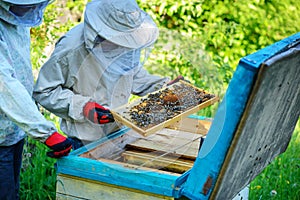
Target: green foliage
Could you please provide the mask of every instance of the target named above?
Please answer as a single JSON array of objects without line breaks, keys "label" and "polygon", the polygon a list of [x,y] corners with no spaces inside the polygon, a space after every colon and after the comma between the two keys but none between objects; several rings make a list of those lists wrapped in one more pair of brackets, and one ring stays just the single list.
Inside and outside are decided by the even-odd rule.
[{"label": "green foliage", "polygon": [[43,23],[39,26],[31,29],[31,57],[33,68],[34,70],[38,70],[41,66],[44,63],[51,53],[55,43],[58,39],[61,36],[81,21],[82,17],[83,10],[86,2],[82,0],[77,1],[71,1],[63,2],[56,1],[48,6],[47,7],[44,14]]},{"label": "green foliage", "polygon": [[160,36],[148,60],[145,65],[146,69],[151,73],[158,74],[169,77],[172,79],[181,74],[193,84],[199,87],[219,95],[222,96],[226,86],[229,82],[232,76],[233,71],[228,64],[223,61],[218,55],[213,60],[209,53],[204,48],[204,44],[202,44],[198,37],[189,36],[174,30],[170,30],[162,28],[160,30]]},{"label": "green foliage", "polygon": [[[154,1],[139,0],[140,5],[151,15],[160,26],[186,33],[198,38],[198,47],[204,47],[204,50],[210,54],[214,62],[217,63],[220,71],[227,71],[229,65],[233,70],[237,66],[239,59],[244,56],[286,37],[300,31],[300,11],[299,13],[300,5],[297,0],[286,0],[282,1],[278,0],[235,0],[237,1],[225,0],[221,1],[217,0],[184,0],[180,1],[164,0],[152,0]],[[230,73],[222,78],[226,85],[231,76]]]}]

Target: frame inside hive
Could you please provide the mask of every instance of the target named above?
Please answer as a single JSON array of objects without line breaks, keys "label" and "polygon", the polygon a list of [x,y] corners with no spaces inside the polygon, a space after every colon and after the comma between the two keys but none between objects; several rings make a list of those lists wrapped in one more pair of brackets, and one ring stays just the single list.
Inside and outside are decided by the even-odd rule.
[{"label": "frame inside hive", "polygon": [[[172,85],[152,93],[145,96],[118,108],[111,110],[116,121],[120,122],[128,127],[133,129],[140,134],[144,136],[147,136],[156,132],[161,129],[170,125],[200,110],[213,104],[219,100],[219,98],[210,93],[184,81],[180,81]],[[138,116],[135,120],[132,116]]]},{"label": "frame inside hive", "polygon": [[127,167],[137,169],[145,169],[158,170],[170,173],[175,173],[182,174],[192,167],[201,146],[203,140],[209,129],[212,121],[208,119],[204,120],[201,120],[189,118],[185,118],[184,120],[176,122],[176,123],[153,134],[145,137],[139,134],[132,129],[120,136],[100,144],[94,148],[80,155],[80,156],[96,160],[107,163],[118,163]]}]

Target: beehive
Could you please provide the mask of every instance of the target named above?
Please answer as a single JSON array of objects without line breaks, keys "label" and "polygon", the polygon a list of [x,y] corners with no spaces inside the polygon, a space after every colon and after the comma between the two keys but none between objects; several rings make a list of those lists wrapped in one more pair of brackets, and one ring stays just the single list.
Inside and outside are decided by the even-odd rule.
[{"label": "beehive", "polygon": [[[72,198],[81,199],[145,199],[149,200],[156,199],[171,199],[170,194],[162,195],[156,195],[149,193],[108,184],[101,181],[93,181],[88,178],[90,175],[95,176],[94,171],[99,174],[100,167],[104,162],[106,166],[113,165],[121,166],[132,170],[138,173],[144,173],[149,174],[149,171],[154,173],[154,180],[158,178],[155,177],[169,176],[175,179],[179,177],[191,168],[197,156],[200,147],[205,136],[211,125],[211,118],[202,118],[190,116],[190,117],[177,121],[172,125],[162,129],[154,134],[145,137],[131,129],[127,129],[121,130],[109,139],[95,144],[91,147],[88,145],[87,150],[81,149],[77,152],[72,152],[77,156],[72,158],[73,162],[78,159],[81,165],[67,166],[71,168],[77,168],[78,172],[70,172],[77,174],[76,176],[69,176],[70,171],[66,173],[59,173],[57,187],[57,199],[68,199]],[[61,165],[59,165],[60,169],[65,168]],[[83,173],[82,169],[86,169]],[[106,169],[104,173],[108,173]],[[90,167],[91,162],[93,166]],[[151,179],[153,178],[150,174]]]},{"label": "beehive", "polygon": [[[165,168],[156,167],[157,163],[147,166],[149,160],[155,161],[166,155],[171,155],[169,149],[153,160],[152,156],[140,161],[140,154],[130,154],[136,157],[125,155],[129,143],[136,146],[142,135],[132,132],[127,136],[129,129],[121,130],[91,144],[74,151],[68,156],[58,160],[57,165],[58,178],[57,185],[57,199],[64,199],[179,199],[201,199],[205,200],[212,199],[231,199],[257,176],[270,162],[273,158],[285,151],[299,117],[300,93],[299,87],[300,39],[300,32],[277,43],[241,59],[227,90],[223,100],[219,106],[203,143],[192,168],[184,173],[171,171]],[[184,135],[190,131],[190,125],[179,131]],[[180,127],[172,125],[172,131],[178,131]],[[178,119],[177,124],[187,124]],[[129,160],[133,160],[137,163],[128,163]],[[173,167],[181,163],[177,161]],[[147,153],[147,157],[153,154]],[[181,154],[186,152],[175,152]]]}]

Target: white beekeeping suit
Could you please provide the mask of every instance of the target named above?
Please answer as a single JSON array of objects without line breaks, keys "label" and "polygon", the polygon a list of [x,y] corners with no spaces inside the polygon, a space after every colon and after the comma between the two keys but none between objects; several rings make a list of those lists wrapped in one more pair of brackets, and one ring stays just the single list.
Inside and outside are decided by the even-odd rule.
[{"label": "white beekeeping suit", "polygon": [[70,136],[89,142],[99,139],[120,128],[116,122],[103,124],[97,124],[92,122],[85,118],[83,111],[84,106],[89,102],[93,101],[107,108],[114,108],[126,104],[131,94],[135,94],[141,96],[154,91],[162,87],[169,79],[149,74],[143,67],[143,63],[142,59],[147,56],[148,50],[158,38],[158,29],[149,15],[140,9],[134,0],[103,0],[101,1],[93,1],[87,4],[84,18],[84,22],[78,25],[72,29],[57,42],[55,49],[49,60],[44,64],[40,71],[34,90],[34,98],[44,107],[55,114],[61,117],[61,130]]},{"label": "white beekeeping suit", "polygon": [[[38,25],[42,22],[42,18],[43,12],[49,1],[41,0],[7,0],[5,1],[0,1],[0,146],[8,146],[16,143],[25,137],[25,131],[33,137],[43,141],[52,133],[56,130],[55,126],[51,123],[44,119],[38,110],[31,96],[33,91],[33,83],[32,68],[30,58],[30,27]],[[23,14],[19,6],[11,6],[11,3],[21,4],[25,7],[30,4],[38,4],[30,14]]]},{"label": "white beekeeping suit", "polygon": [[33,138],[39,140],[52,150],[46,153],[49,157],[57,158],[68,155],[72,147],[71,140],[58,133],[53,123],[47,121],[41,114],[32,98],[33,88],[33,80],[30,56],[30,27],[39,25],[42,21],[44,9],[49,4],[49,0],[2,0],[0,3],[0,199],[19,199],[20,177],[24,139],[27,134]]}]

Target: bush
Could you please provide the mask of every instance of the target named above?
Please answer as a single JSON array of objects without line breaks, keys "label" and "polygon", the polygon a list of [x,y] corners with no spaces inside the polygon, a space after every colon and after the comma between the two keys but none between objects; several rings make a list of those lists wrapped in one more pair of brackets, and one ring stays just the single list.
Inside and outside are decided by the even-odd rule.
[{"label": "bush", "polygon": [[[236,1],[226,0],[221,1],[217,0],[185,0],[181,1],[163,0],[145,1],[147,0],[139,0],[140,5],[149,13],[150,13],[159,25],[171,31],[170,35],[176,37],[175,31],[182,33],[182,40],[175,40],[177,46],[188,44],[186,48],[184,48],[185,52],[174,54],[174,50],[169,51],[168,57],[172,61],[170,67],[176,73],[180,72],[184,75],[193,80],[198,86],[202,86],[208,82],[202,79],[211,79],[211,73],[204,73],[204,69],[200,74],[195,73],[191,74],[187,69],[178,70],[178,68],[189,68],[192,63],[195,69],[201,67],[198,61],[187,64],[184,60],[191,61],[188,59],[196,55],[198,49],[210,57],[210,63],[203,62],[205,68],[214,68],[214,76],[219,76],[215,81],[216,86],[223,89],[226,88],[234,70],[238,63],[240,58],[245,56],[273,43],[300,31],[300,11],[299,13],[300,5],[297,0],[286,0],[282,1],[278,0],[240,0]],[[162,41],[167,45],[171,42]],[[158,63],[163,62],[158,57]],[[208,84],[210,88],[215,86]],[[165,51],[161,56],[166,53]]]}]

